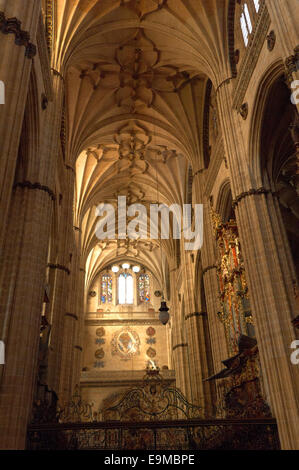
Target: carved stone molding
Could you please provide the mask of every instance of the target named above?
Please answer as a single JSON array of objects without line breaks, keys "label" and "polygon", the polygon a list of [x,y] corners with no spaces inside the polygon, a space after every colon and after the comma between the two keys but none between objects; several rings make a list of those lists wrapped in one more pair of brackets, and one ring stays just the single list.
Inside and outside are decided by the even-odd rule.
[{"label": "carved stone molding", "polygon": [[85,320],[85,324],[89,326],[119,326],[119,325],[123,326],[128,325],[128,326],[133,325],[147,325],[151,326],[156,325],[158,326],[162,324],[161,323],[159,319],[155,318],[147,320],[145,319],[136,319],[138,318],[132,319],[104,319],[98,318],[100,319],[94,319],[88,318]]},{"label": "carved stone molding", "polygon": [[237,75],[237,71],[235,57],[235,14],[236,0],[229,0],[228,11],[228,17],[227,21],[228,25],[227,31],[228,29],[228,42],[229,58],[232,76],[234,79]]},{"label": "carved stone molding", "polygon": [[48,52],[45,34],[45,30],[43,22],[42,15],[40,15],[36,39],[38,52],[38,56],[40,61],[45,94],[50,102],[53,100],[53,91],[51,70],[50,65]]},{"label": "carved stone molding", "polygon": [[56,199],[55,193],[47,186],[41,184],[37,182],[36,183],[32,183],[28,181],[23,181],[25,182],[19,182],[15,184],[15,187],[28,188],[26,189],[35,190],[39,190],[48,193],[52,200],[55,201]]},{"label": "carved stone molding", "polygon": [[67,164],[65,164],[66,169],[72,171],[73,174],[75,175],[76,174],[75,169],[71,166]]},{"label": "carved stone molding", "polygon": [[274,31],[272,30],[267,36],[267,47],[270,52],[274,49],[276,41],[276,35]]},{"label": "carved stone molding", "polygon": [[76,314],[68,312],[67,313],[66,311],[65,316],[70,317],[75,320],[78,321],[78,316]]},{"label": "carved stone molding", "polygon": [[289,85],[293,80],[293,76],[291,75],[299,70],[299,45],[295,47],[294,51],[294,55],[289,56],[285,61],[286,75],[286,79]]},{"label": "carved stone molding", "polygon": [[246,120],[248,116],[248,112],[249,108],[248,109],[248,104],[247,102],[242,104],[239,110],[239,114],[240,114],[243,120]]},{"label": "carved stone molding", "polygon": [[41,98],[41,104],[42,110],[46,110],[48,106],[48,99],[46,95],[44,94],[46,93],[42,93]]},{"label": "carved stone molding", "polygon": [[57,76],[64,82],[65,80],[62,74],[57,70],[53,68],[51,68],[51,70],[55,76]]},{"label": "carved stone molding", "polygon": [[47,267],[51,269],[56,269],[64,271],[69,275],[70,275],[70,270],[66,267],[62,265],[58,264],[54,264],[48,263]]},{"label": "carved stone molding", "polygon": [[15,44],[21,46],[25,46],[25,55],[28,59],[32,59],[36,54],[37,49],[35,45],[30,42],[30,36],[28,32],[21,29],[21,21],[16,18],[6,18],[4,12],[0,11],[0,31],[4,34],[14,34],[15,38]]},{"label": "carved stone molding", "polygon": [[46,5],[44,14],[45,18],[45,27],[47,47],[48,49],[49,57],[51,57],[53,46],[53,23],[54,7],[53,0],[46,0]]},{"label": "carved stone molding", "polygon": [[206,266],[208,267],[204,268],[202,274],[205,275],[208,271],[213,269],[217,269],[217,266],[215,265],[209,265],[211,266]]},{"label": "carved stone molding", "polygon": [[261,6],[260,12],[252,35],[252,40],[247,47],[245,56],[243,59],[238,75],[234,92],[233,103],[233,107],[238,110],[239,110],[242,104],[253,73],[260,55],[261,50],[264,44],[271,21],[265,2]]},{"label": "carved stone molding", "polygon": [[203,130],[203,140],[204,160],[205,162],[209,162],[210,158],[209,141],[209,129],[210,101],[212,89],[212,84],[211,80],[208,80],[206,86],[205,94],[204,109]]},{"label": "carved stone molding", "polygon": [[256,189],[253,188],[247,191],[240,194],[233,200],[232,205],[233,208],[236,208],[240,201],[245,198],[252,195],[257,195],[268,194],[270,193],[274,195],[270,189],[267,189],[263,187]]},{"label": "carved stone molding", "polygon": [[194,317],[202,317],[207,316],[207,312],[203,311],[199,312],[197,312],[191,313],[185,316],[185,320],[188,320]]},{"label": "carved stone molding", "polygon": [[181,344],[176,344],[178,345],[173,346],[172,350],[174,351],[179,348],[188,347],[188,343],[179,343]]}]

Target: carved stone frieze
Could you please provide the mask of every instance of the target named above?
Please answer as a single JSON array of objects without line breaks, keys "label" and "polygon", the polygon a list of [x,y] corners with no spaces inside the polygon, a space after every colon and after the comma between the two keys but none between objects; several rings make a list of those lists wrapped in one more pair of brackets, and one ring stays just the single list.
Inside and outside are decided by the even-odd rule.
[{"label": "carved stone frieze", "polygon": [[36,54],[37,49],[35,45],[30,42],[30,36],[28,32],[21,29],[21,22],[16,18],[6,18],[4,12],[0,11],[0,31],[4,34],[13,34],[15,37],[15,44],[21,46],[25,46],[25,57],[32,59]]}]

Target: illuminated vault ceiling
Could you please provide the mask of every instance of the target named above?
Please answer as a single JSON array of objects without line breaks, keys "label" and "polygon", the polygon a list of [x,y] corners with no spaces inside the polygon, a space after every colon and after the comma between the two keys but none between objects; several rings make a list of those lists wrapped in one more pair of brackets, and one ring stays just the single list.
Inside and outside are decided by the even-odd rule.
[{"label": "illuminated vault ceiling", "polygon": [[[160,279],[160,251],[157,242],[114,240],[104,243],[95,238],[96,206],[101,202],[116,203],[118,195],[127,195],[128,203],[140,202],[146,205],[158,201],[167,204],[186,202],[188,164],[192,165],[193,172],[203,168],[202,133],[205,89],[208,76],[216,86],[229,76],[228,65],[222,59],[228,56],[226,49],[227,0],[91,0],[69,1],[57,0],[55,67],[63,72],[66,84],[67,137],[66,154],[70,164],[76,166],[75,224],[82,228],[82,251],[84,259],[88,261],[88,280],[92,278],[103,267],[121,257],[130,257],[147,266]],[[177,243],[163,240],[163,251],[169,263],[177,257]]]}]

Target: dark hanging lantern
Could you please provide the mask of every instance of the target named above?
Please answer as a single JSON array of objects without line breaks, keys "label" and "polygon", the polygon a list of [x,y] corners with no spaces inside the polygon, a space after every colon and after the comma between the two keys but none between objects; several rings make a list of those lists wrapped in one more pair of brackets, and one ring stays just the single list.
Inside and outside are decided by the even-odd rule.
[{"label": "dark hanging lantern", "polygon": [[163,325],[165,325],[168,323],[169,319],[169,312],[168,314],[169,309],[167,306],[166,301],[161,301],[161,305],[159,309],[160,312],[159,317],[160,320]]}]

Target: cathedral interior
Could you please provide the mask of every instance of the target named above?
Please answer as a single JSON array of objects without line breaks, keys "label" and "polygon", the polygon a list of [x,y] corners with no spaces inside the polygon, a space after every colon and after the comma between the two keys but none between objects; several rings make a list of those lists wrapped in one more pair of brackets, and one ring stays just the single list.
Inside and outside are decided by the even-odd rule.
[{"label": "cathedral interior", "polygon": [[[299,57],[298,34],[299,2],[295,0],[25,0],[0,0],[0,92],[1,177],[0,208],[0,352],[0,449],[248,449],[299,450],[299,117]],[[162,216],[152,221],[152,206],[189,208],[191,236],[201,228],[201,246],[192,245],[170,209],[168,233],[162,235]],[[106,237],[100,236],[101,208],[110,208],[116,216],[105,220]],[[120,222],[120,201],[126,201],[124,224],[136,232],[133,238]],[[143,213],[143,224],[134,216]]]}]

